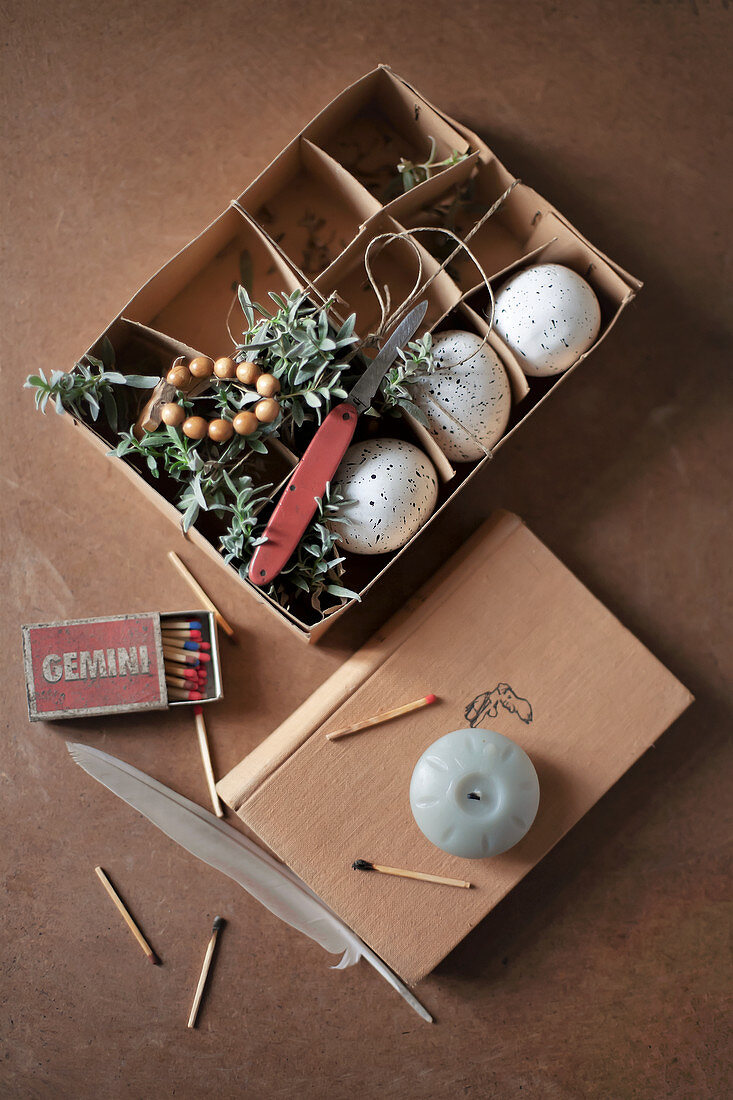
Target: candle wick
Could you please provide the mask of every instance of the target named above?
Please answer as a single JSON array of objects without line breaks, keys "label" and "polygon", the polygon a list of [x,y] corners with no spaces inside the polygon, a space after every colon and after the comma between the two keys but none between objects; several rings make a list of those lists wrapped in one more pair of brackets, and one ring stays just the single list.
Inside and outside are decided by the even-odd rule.
[{"label": "candle wick", "polygon": [[470,799],[476,800],[480,800],[480,794],[476,792],[470,792],[467,797]]}]

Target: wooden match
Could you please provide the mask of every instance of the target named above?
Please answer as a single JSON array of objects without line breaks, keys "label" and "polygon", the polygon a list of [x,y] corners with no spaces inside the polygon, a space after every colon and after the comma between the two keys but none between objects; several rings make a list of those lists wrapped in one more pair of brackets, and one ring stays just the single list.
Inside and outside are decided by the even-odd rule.
[{"label": "wooden match", "polygon": [[154,952],[145,939],[140,930],[101,866],[96,866],[95,871],[107,892],[126,923],[151,963],[157,964],[158,960]]},{"label": "wooden match", "polygon": [[195,690],[199,682],[198,679],[191,679],[178,676],[166,672],[166,684],[170,687],[191,690]]},{"label": "wooden match", "polygon": [[235,633],[233,629],[201,586],[192,575],[188,569],[174,551],[169,551],[168,556],[171,561],[190,586],[197,594],[204,604],[213,614],[218,623],[232,641],[235,641]]},{"label": "wooden match", "polygon": [[206,728],[203,716],[203,708],[199,704],[193,708],[200,751],[214,812],[221,819],[224,815],[216,788],[216,784],[211,761]]},{"label": "wooden match", "polygon": [[213,955],[219,931],[224,924],[224,919],[218,916],[214,920],[212,930],[212,934],[208,943],[201,971],[188,1021],[187,1028],[195,1028],[197,1016]]},{"label": "wooden match", "polygon": [[376,864],[362,859],[358,859],[351,865],[354,870],[374,871],[384,874],[413,879],[462,888],[471,888],[471,883],[467,881],[402,869]]},{"label": "wooden match", "polygon": [[170,646],[163,642],[163,652],[165,661],[189,665],[195,665],[200,661],[205,663],[211,661],[210,654],[195,653],[189,650],[185,650]]},{"label": "wooden match", "polygon": [[166,618],[161,620],[161,630],[165,631],[174,630],[172,631],[196,632],[200,634],[202,629],[202,623],[200,620],[172,619]]},{"label": "wooden match", "polygon": [[437,697],[433,694],[429,694],[418,700],[400,706],[332,732],[326,735],[327,740],[335,740],[398,717],[437,702]]},{"label": "wooden match", "polygon": [[193,687],[186,689],[182,689],[168,685],[167,690],[167,696],[169,701],[182,702],[190,702],[202,700],[205,694]]}]

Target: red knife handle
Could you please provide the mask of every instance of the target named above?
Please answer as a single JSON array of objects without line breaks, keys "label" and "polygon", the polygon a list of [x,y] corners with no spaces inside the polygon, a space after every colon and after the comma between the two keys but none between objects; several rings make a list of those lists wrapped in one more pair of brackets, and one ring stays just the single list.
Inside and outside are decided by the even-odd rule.
[{"label": "red knife handle", "polygon": [[267,525],[264,535],[267,541],[258,546],[251,560],[248,572],[249,580],[257,586],[267,585],[278,575],[294,552],[317,508],[317,501],[323,497],[327,485],[333,477],[354,435],[358,416],[356,407],[346,402],[334,407],[324,420],[304,454],[282,494]]}]

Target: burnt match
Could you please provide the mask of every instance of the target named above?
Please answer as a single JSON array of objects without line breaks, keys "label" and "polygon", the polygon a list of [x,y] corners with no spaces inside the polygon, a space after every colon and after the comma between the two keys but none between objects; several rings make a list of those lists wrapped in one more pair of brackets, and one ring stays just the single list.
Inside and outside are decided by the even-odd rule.
[{"label": "burnt match", "polygon": [[379,873],[462,888],[471,888],[471,883],[467,881],[454,879],[442,876],[391,867],[377,864],[361,859],[356,859],[352,865],[352,869],[362,871],[374,871]]},{"label": "burnt match", "polygon": [[218,933],[225,923],[223,917],[217,916],[214,920],[212,928],[212,934],[207,947],[189,1018],[187,1026],[191,1029],[195,1027],[199,1008],[216,944]]}]

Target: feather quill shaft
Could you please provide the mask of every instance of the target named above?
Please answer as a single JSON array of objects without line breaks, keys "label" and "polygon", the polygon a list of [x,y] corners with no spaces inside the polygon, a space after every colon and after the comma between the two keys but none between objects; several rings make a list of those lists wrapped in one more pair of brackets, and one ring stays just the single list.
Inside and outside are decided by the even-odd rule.
[{"label": "feather quill shaft", "polygon": [[333,969],[343,969],[356,963],[362,958],[375,968],[424,1020],[432,1023],[432,1017],[391,969],[294,873],[236,830],[206,810],[128,764],[101,751],[84,745],[67,743],[67,747],[75,762],[94,778],[139,812],[193,855],[229,876],[279,918],[311,938],[331,954],[342,953],[342,958]]}]

